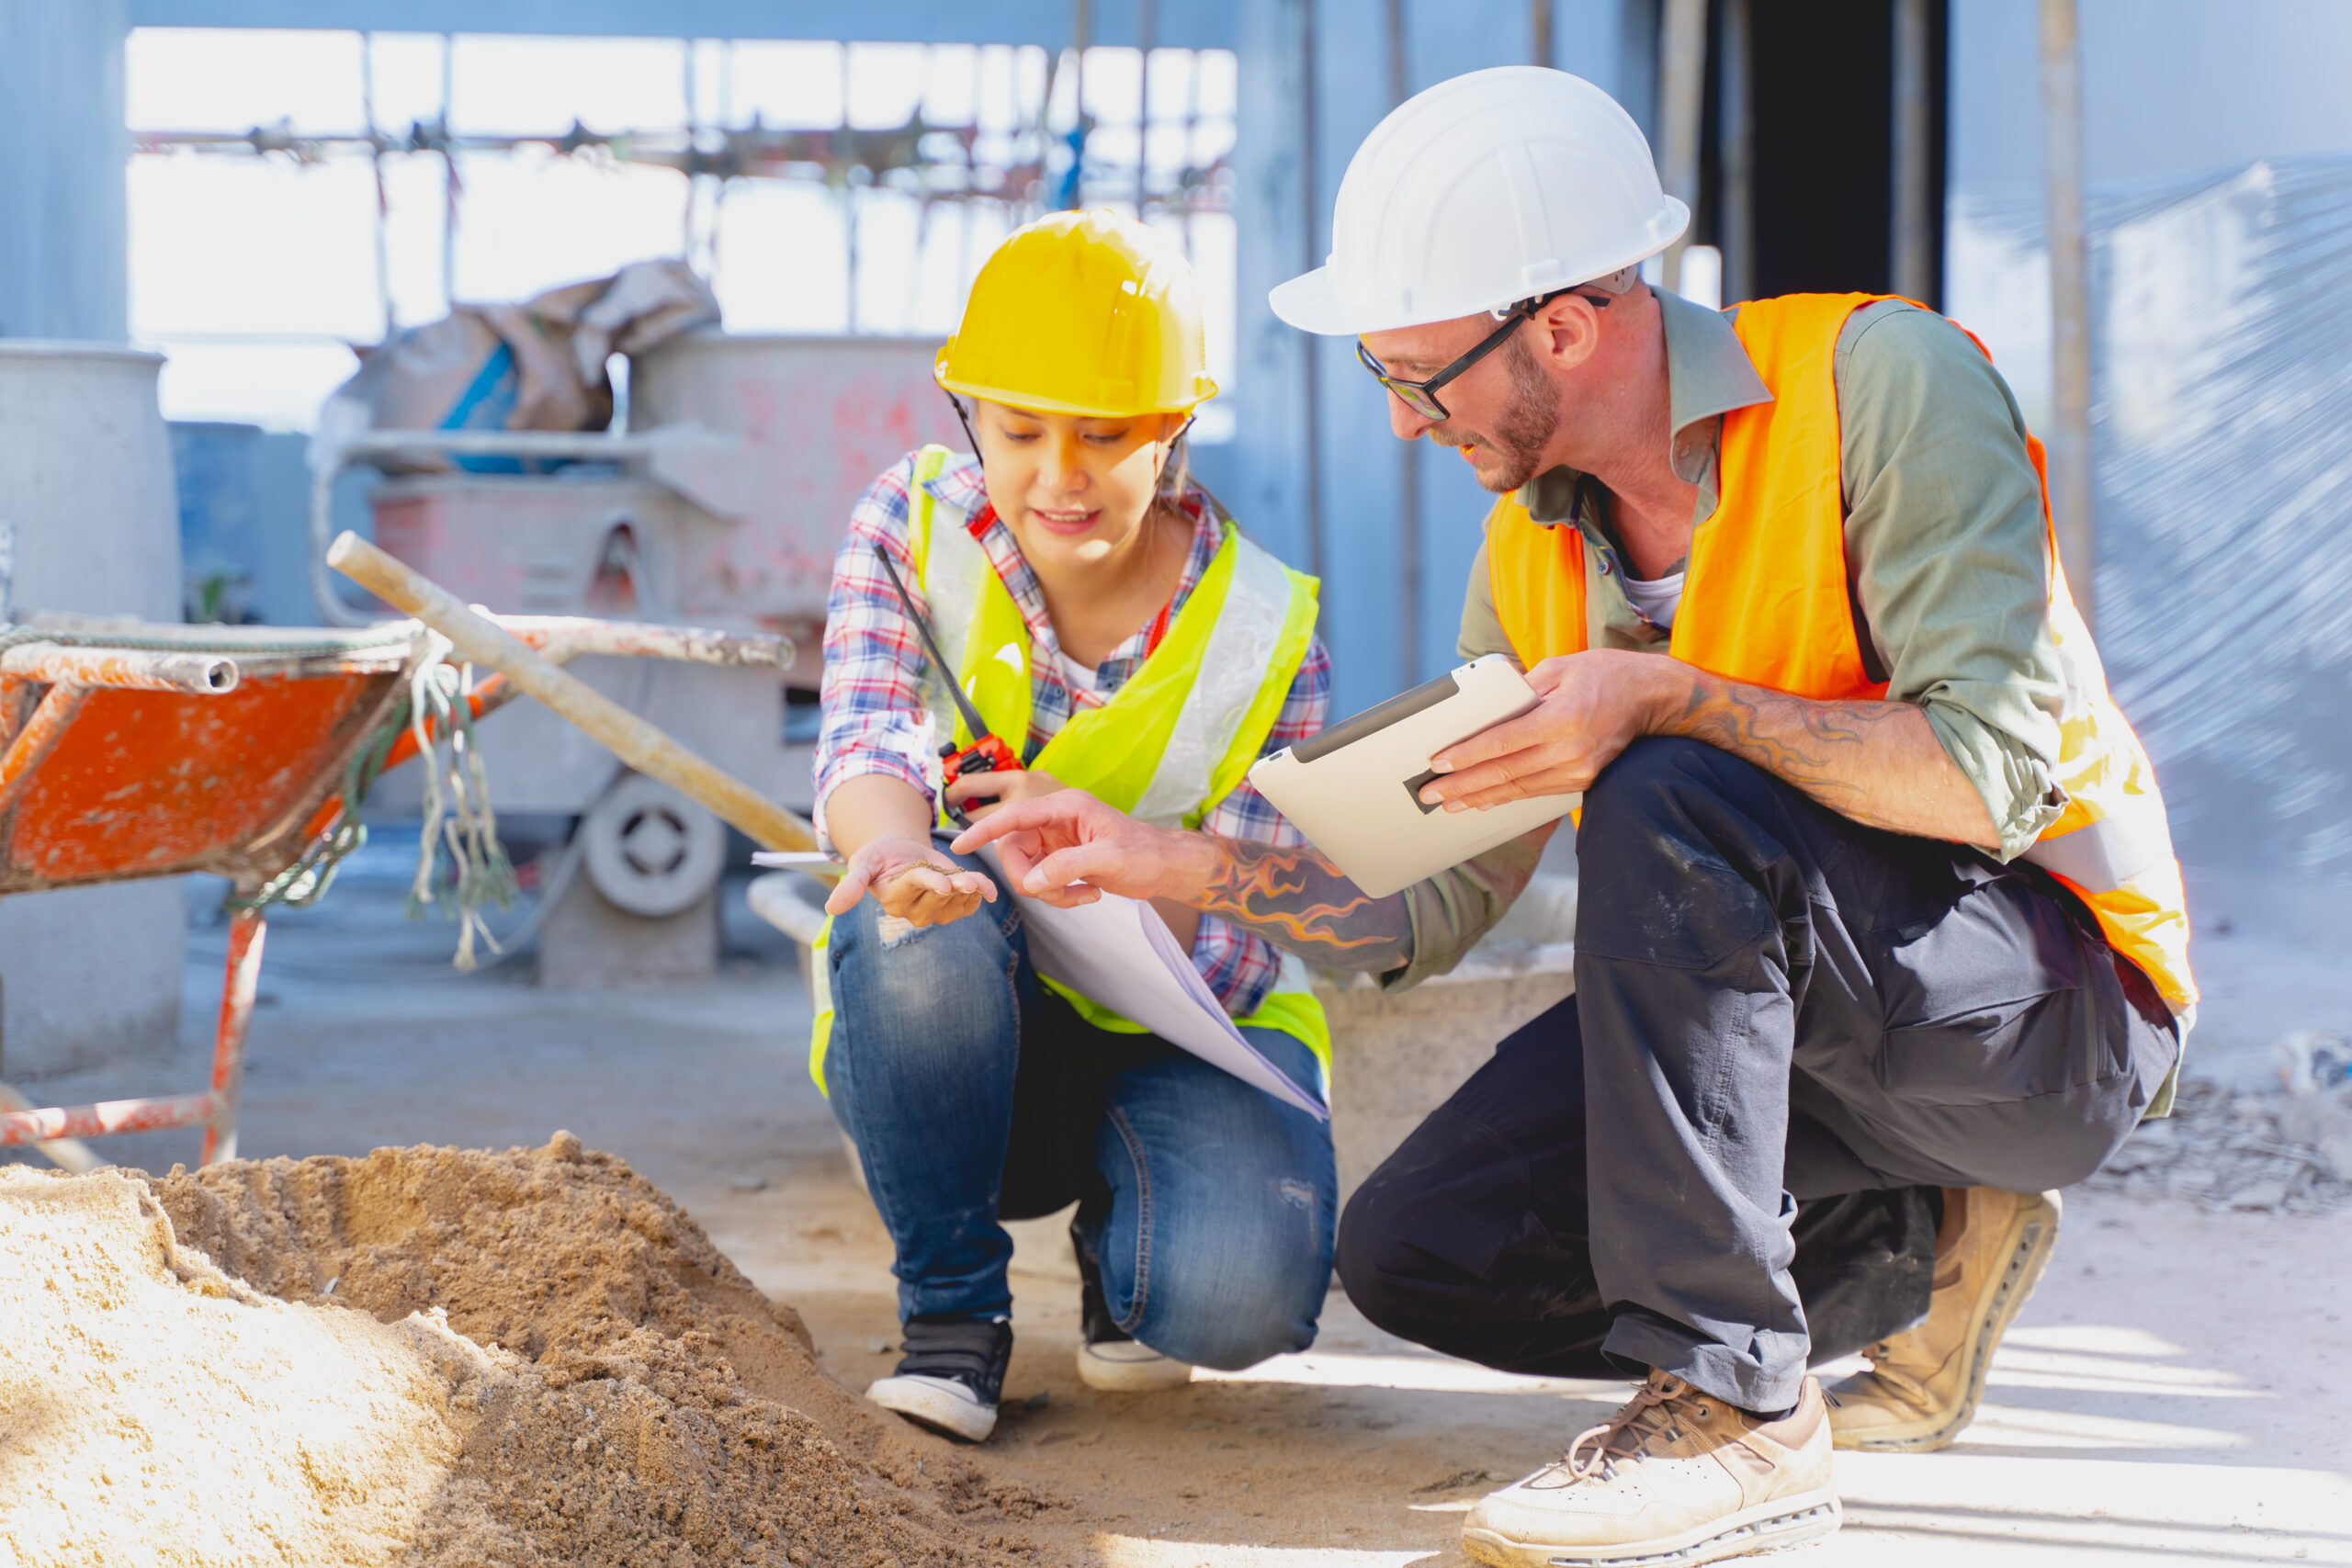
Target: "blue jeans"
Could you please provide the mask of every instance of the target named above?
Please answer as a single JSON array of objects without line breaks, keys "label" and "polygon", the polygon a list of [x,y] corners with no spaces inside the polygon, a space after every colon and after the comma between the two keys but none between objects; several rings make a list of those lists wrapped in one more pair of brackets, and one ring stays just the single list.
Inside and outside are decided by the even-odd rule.
[{"label": "blue jeans", "polygon": [[[1121,1329],[1148,1347],[1184,1362],[1232,1371],[1311,1345],[1330,1275],[1337,1183],[1329,1127],[1153,1036],[1100,1031],[1035,979],[1014,901],[1001,886],[997,902],[947,925],[880,934],[881,909],[871,897],[834,922],[828,956],[836,1013],[825,1065],[832,1110],[859,1151],[870,1192],[895,1244],[901,1315],[993,1316],[1009,1312],[1011,1240],[1000,1222],[1044,1215],[1078,1201],[1077,1242],[1097,1266],[1109,1311]],[[1302,1084],[1316,1084],[1319,1066],[1306,1045],[1278,1031],[1249,1029],[1253,1044]]]}]

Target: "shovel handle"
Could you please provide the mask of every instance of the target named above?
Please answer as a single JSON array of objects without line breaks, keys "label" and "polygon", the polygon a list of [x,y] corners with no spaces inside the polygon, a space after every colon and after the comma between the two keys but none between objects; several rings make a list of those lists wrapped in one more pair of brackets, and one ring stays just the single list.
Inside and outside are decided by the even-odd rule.
[{"label": "shovel handle", "polygon": [[630,767],[672,785],[769,850],[807,851],[818,848],[810,825],[744,783],[690,751],[656,727],[577,679],[424,576],[347,530],[335,539],[326,554],[327,564],[448,639],[458,655],[480,667],[495,671],[606,747]]}]

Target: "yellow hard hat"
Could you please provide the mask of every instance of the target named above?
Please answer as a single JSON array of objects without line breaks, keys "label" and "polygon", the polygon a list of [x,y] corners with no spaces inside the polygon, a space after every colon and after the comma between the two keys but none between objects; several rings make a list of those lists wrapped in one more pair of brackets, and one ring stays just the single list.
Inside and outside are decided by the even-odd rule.
[{"label": "yellow hard hat", "polygon": [[1086,213],[1057,212],[1016,230],[992,253],[974,281],[958,330],[936,355],[935,377],[949,390],[1030,410],[1110,418],[1189,411],[1217,393],[1206,371],[1202,314],[1194,279],[1182,255],[1149,228],[1104,209]]}]

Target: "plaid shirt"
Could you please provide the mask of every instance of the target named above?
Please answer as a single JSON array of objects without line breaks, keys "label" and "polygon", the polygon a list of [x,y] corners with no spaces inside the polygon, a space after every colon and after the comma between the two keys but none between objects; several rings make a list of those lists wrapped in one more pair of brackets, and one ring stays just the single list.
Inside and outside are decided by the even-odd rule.
[{"label": "plaid shirt", "polygon": [[[835,562],[823,647],[822,727],[815,755],[816,821],[826,848],[825,803],[843,780],[869,773],[899,778],[933,802],[937,763],[922,688],[927,666],[916,632],[872,551],[877,543],[888,552],[925,612],[909,548],[912,455],[876,479],[857,504]],[[1096,692],[1075,689],[1065,678],[1058,645],[1039,583],[1010,531],[988,504],[977,461],[954,457],[929,487],[936,502],[970,517],[968,525],[1024,618],[1033,644],[1032,715],[1023,757],[1032,759],[1080,706],[1104,703],[1142,665],[1193,590],[1221,542],[1221,525],[1195,493],[1183,503],[1196,524],[1192,546],[1174,595],[1153,620],[1114,650],[1096,670]],[[1196,967],[1232,1016],[1247,1016],[1261,1007],[1279,968],[1279,953],[1269,942],[1204,914],[1192,953]],[[1268,753],[1314,735],[1327,720],[1330,688],[1329,657],[1318,637],[1313,640],[1264,745]],[[1245,779],[1206,816],[1204,830],[1227,838],[1294,847],[1304,840]]]}]

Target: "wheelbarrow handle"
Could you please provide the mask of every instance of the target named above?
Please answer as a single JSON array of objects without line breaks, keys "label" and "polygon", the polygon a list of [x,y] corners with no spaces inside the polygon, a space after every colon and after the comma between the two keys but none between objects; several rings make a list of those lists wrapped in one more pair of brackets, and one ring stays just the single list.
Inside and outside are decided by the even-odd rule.
[{"label": "wheelbarrow handle", "polygon": [[769,850],[808,850],[818,848],[809,824],[683,746],[659,728],[590,687],[430,580],[347,530],[336,538],[327,552],[326,564],[446,637],[461,658],[505,676],[513,684],[582,729],[637,771],[671,784]]}]

